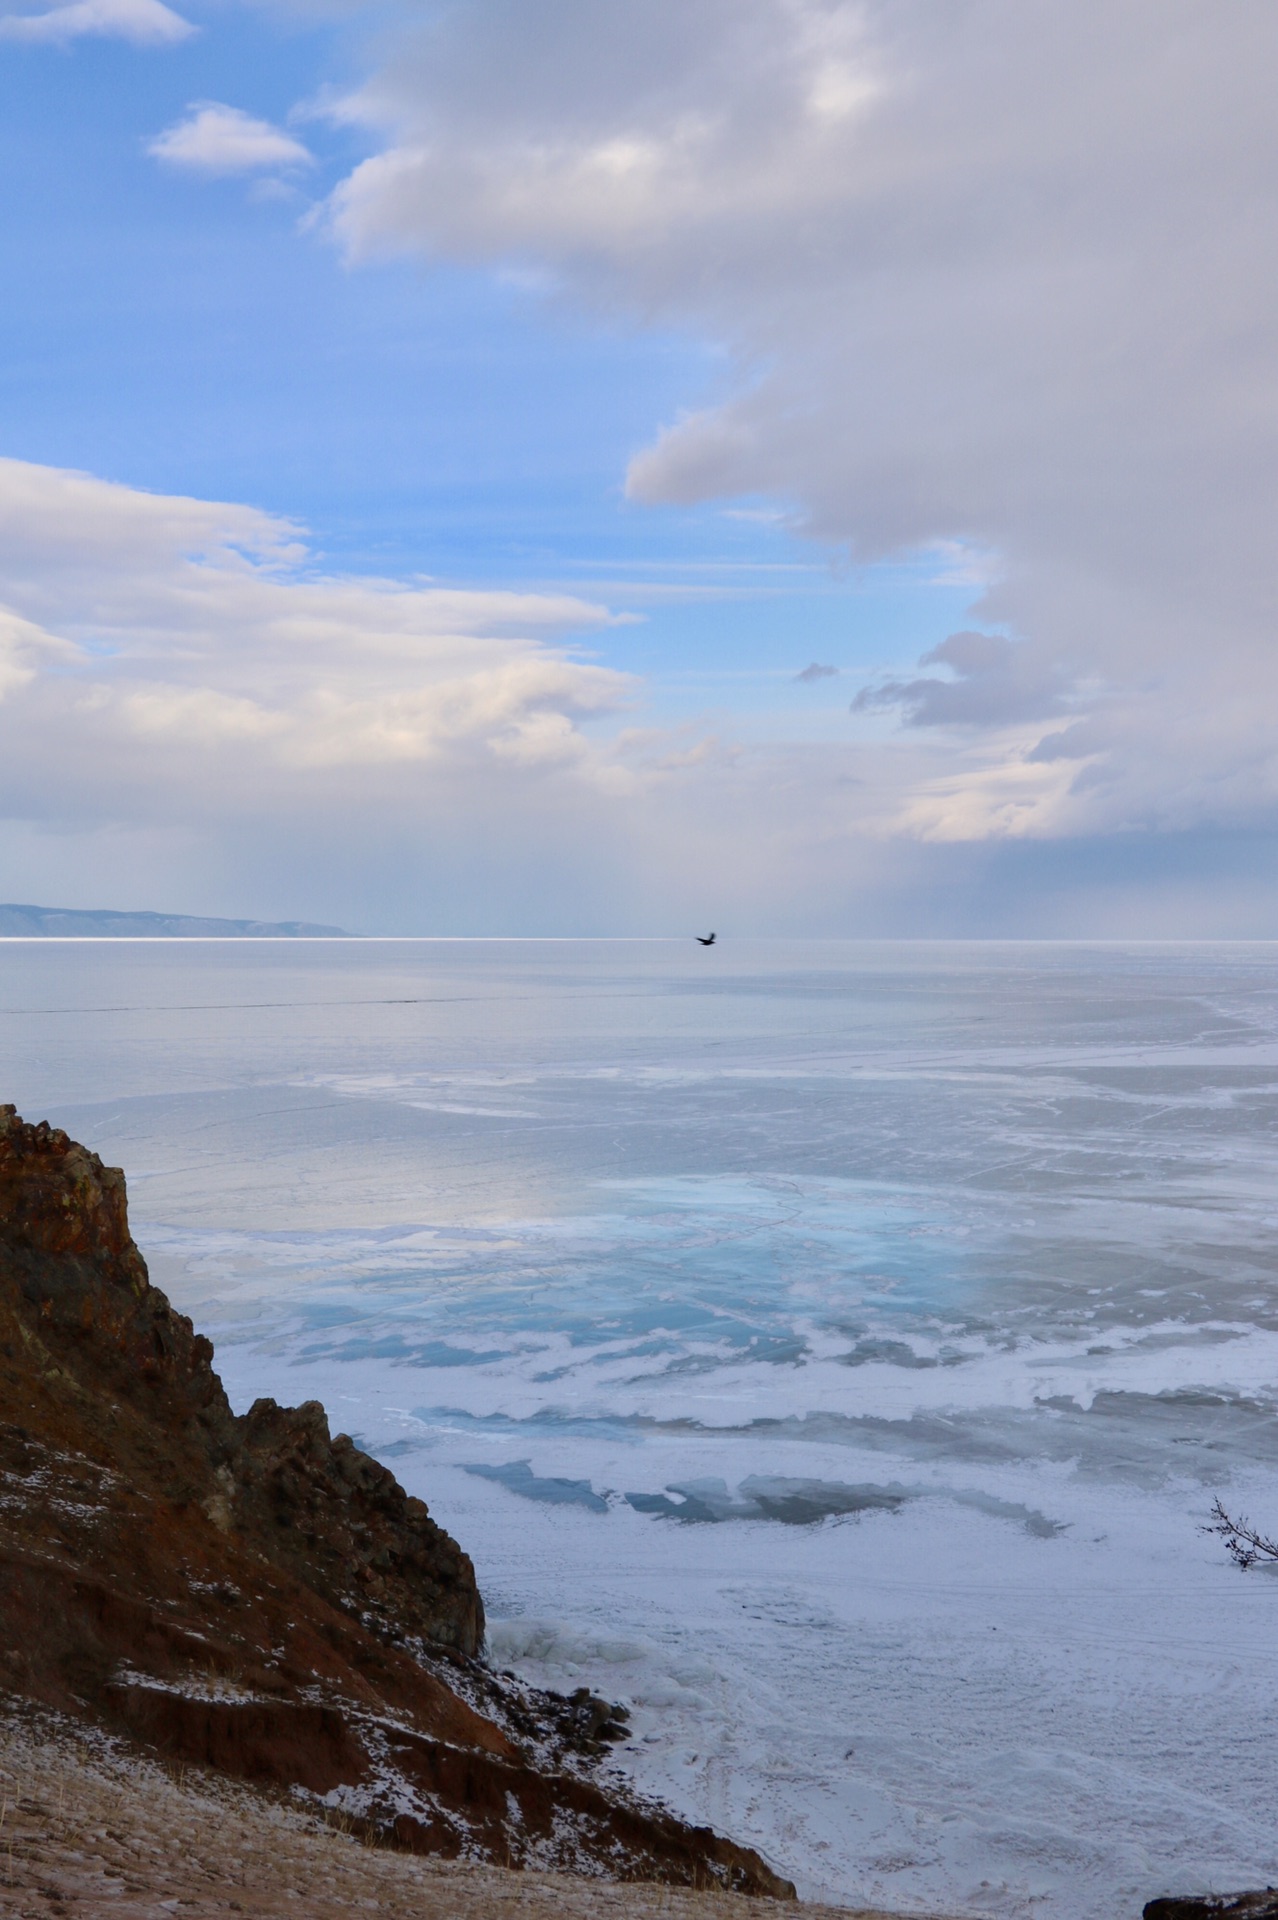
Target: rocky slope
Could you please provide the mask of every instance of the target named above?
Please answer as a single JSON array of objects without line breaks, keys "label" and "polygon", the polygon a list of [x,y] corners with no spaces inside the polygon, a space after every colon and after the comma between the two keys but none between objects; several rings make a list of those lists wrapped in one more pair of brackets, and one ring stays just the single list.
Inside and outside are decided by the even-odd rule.
[{"label": "rocky slope", "polygon": [[470,1559],[383,1467],[330,1430],[318,1403],[288,1410],[267,1399],[237,1418],[212,1367],[212,1348],[153,1286],[127,1228],[124,1176],[48,1125],[29,1126],[0,1106],[0,1684],[48,1709],[127,1734],[151,1748],[326,1807],[361,1830],[414,1851],[787,1897],[794,1892],[753,1853],[637,1800],[598,1775],[597,1760],[625,1729],[605,1702],[540,1694],[494,1676],[480,1661],[484,1614]]},{"label": "rocky slope", "polygon": [[[374,1911],[381,1920],[751,1920],[760,1903],[717,1891],[699,1892],[643,1883],[626,1885],[455,1862],[358,1844],[338,1820],[324,1820],[206,1771],[151,1763],[112,1741],[63,1736],[51,1716],[28,1710],[7,1714],[0,1708],[0,1915],[9,1920],[150,1920],[230,1920],[234,1914],[262,1920],[338,1920]],[[890,1920],[885,1915],[804,1907],[804,1920]]]}]

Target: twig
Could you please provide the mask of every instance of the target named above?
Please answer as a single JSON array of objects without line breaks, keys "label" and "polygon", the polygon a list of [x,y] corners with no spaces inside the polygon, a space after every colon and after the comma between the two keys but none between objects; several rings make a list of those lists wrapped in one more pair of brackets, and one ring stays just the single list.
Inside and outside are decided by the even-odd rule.
[{"label": "twig", "polygon": [[1253,1528],[1245,1516],[1231,1517],[1217,1497],[1212,1508],[1213,1518],[1211,1523],[1201,1528],[1203,1532],[1219,1536],[1236,1566],[1244,1572],[1261,1560],[1278,1561],[1278,1543]]}]

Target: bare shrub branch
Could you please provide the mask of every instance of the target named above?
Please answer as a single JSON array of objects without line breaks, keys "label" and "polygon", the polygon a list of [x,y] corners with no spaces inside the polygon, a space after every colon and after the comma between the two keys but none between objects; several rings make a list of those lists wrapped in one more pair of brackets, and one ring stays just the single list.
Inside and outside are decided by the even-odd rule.
[{"label": "bare shrub branch", "polygon": [[1246,1571],[1259,1561],[1278,1561],[1278,1543],[1253,1528],[1245,1516],[1231,1517],[1218,1497],[1213,1506],[1213,1521],[1202,1528],[1203,1532],[1219,1536],[1231,1558],[1240,1570]]}]

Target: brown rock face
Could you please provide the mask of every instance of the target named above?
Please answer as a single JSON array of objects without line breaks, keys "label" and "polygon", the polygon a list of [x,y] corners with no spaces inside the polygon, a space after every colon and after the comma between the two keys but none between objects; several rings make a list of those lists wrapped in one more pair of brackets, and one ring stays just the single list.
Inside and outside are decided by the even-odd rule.
[{"label": "brown rock face", "polygon": [[330,1428],[318,1402],[287,1410],[265,1399],[237,1418],[212,1367],[213,1346],[152,1285],[128,1229],[123,1175],[48,1125],[28,1126],[0,1105],[0,1684],[53,1708],[102,1723],[192,1762],[320,1798],[371,1833],[412,1849],[793,1897],[757,1855],[589,1778],[586,1760],[623,1731],[603,1702],[533,1693],[498,1679],[479,1663],[484,1615],[470,1559],[383,1467]]},{"label": "brown rock face", "polygon": [[390,1472],[354,1446],[346,1434],[331,1440],[323,1406],[313,1401],[291,1410],[264,1398],[253,1405],[240,1427],[240,1446],[233,1465],[232,1520],[274,1540],[277,1558],[289,1565],[307,1585],[391,1638],[410,1636],[473,1656],[482,1643],[485,1618],[470,1559],[430,1517],[424,1502],[406,1494]]},{"label": "brown rock face", "polygon": [[[54,1128],[23,1125],[11,1107],[0,1107],[0,1258],[42,1346],[86,1395],[108,1393],[151,1455],[172,1496],[197,1502],[223,1532],[248,1534],[326,1599],[401,1638],[408,1635],[473,1656],[483,1642],[483,1611],[470,1560],[383,1468],[343,1436],[331,1440],[323,1408],[313,1402],[294,1410],[260,1400],[242,1420],[234,1416],[212,1365],[213,1348],[149,1281],[144,1261],[128,1232],[124,1176]],[[154,1448],[160,1441],[172,1464],[167,1474]]]}]

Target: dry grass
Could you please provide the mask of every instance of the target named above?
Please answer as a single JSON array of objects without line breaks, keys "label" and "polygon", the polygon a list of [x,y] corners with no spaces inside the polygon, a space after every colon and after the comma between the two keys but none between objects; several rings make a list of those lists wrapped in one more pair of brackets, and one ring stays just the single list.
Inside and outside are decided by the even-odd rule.
[{"label": "dry grass", "polygon": [[[7,1920],[99,1920],[203,1920],[236,1914],[259,1920],[334,1920],[371,1912],[392,1920],[724,1920],[762,1920],[793,1911],[804,1920],[836,1920],[832,1908],[791,1908],[719,1894],[693,1894],[650,1885],[626,1886],[418,1859],[365,1844],[281,1803],[200,1771],[170,1769],[16,1710],[0,1716],[0,1915]],[[885,1920],[886,1916],[844,1912],[837,1920]]]}]

